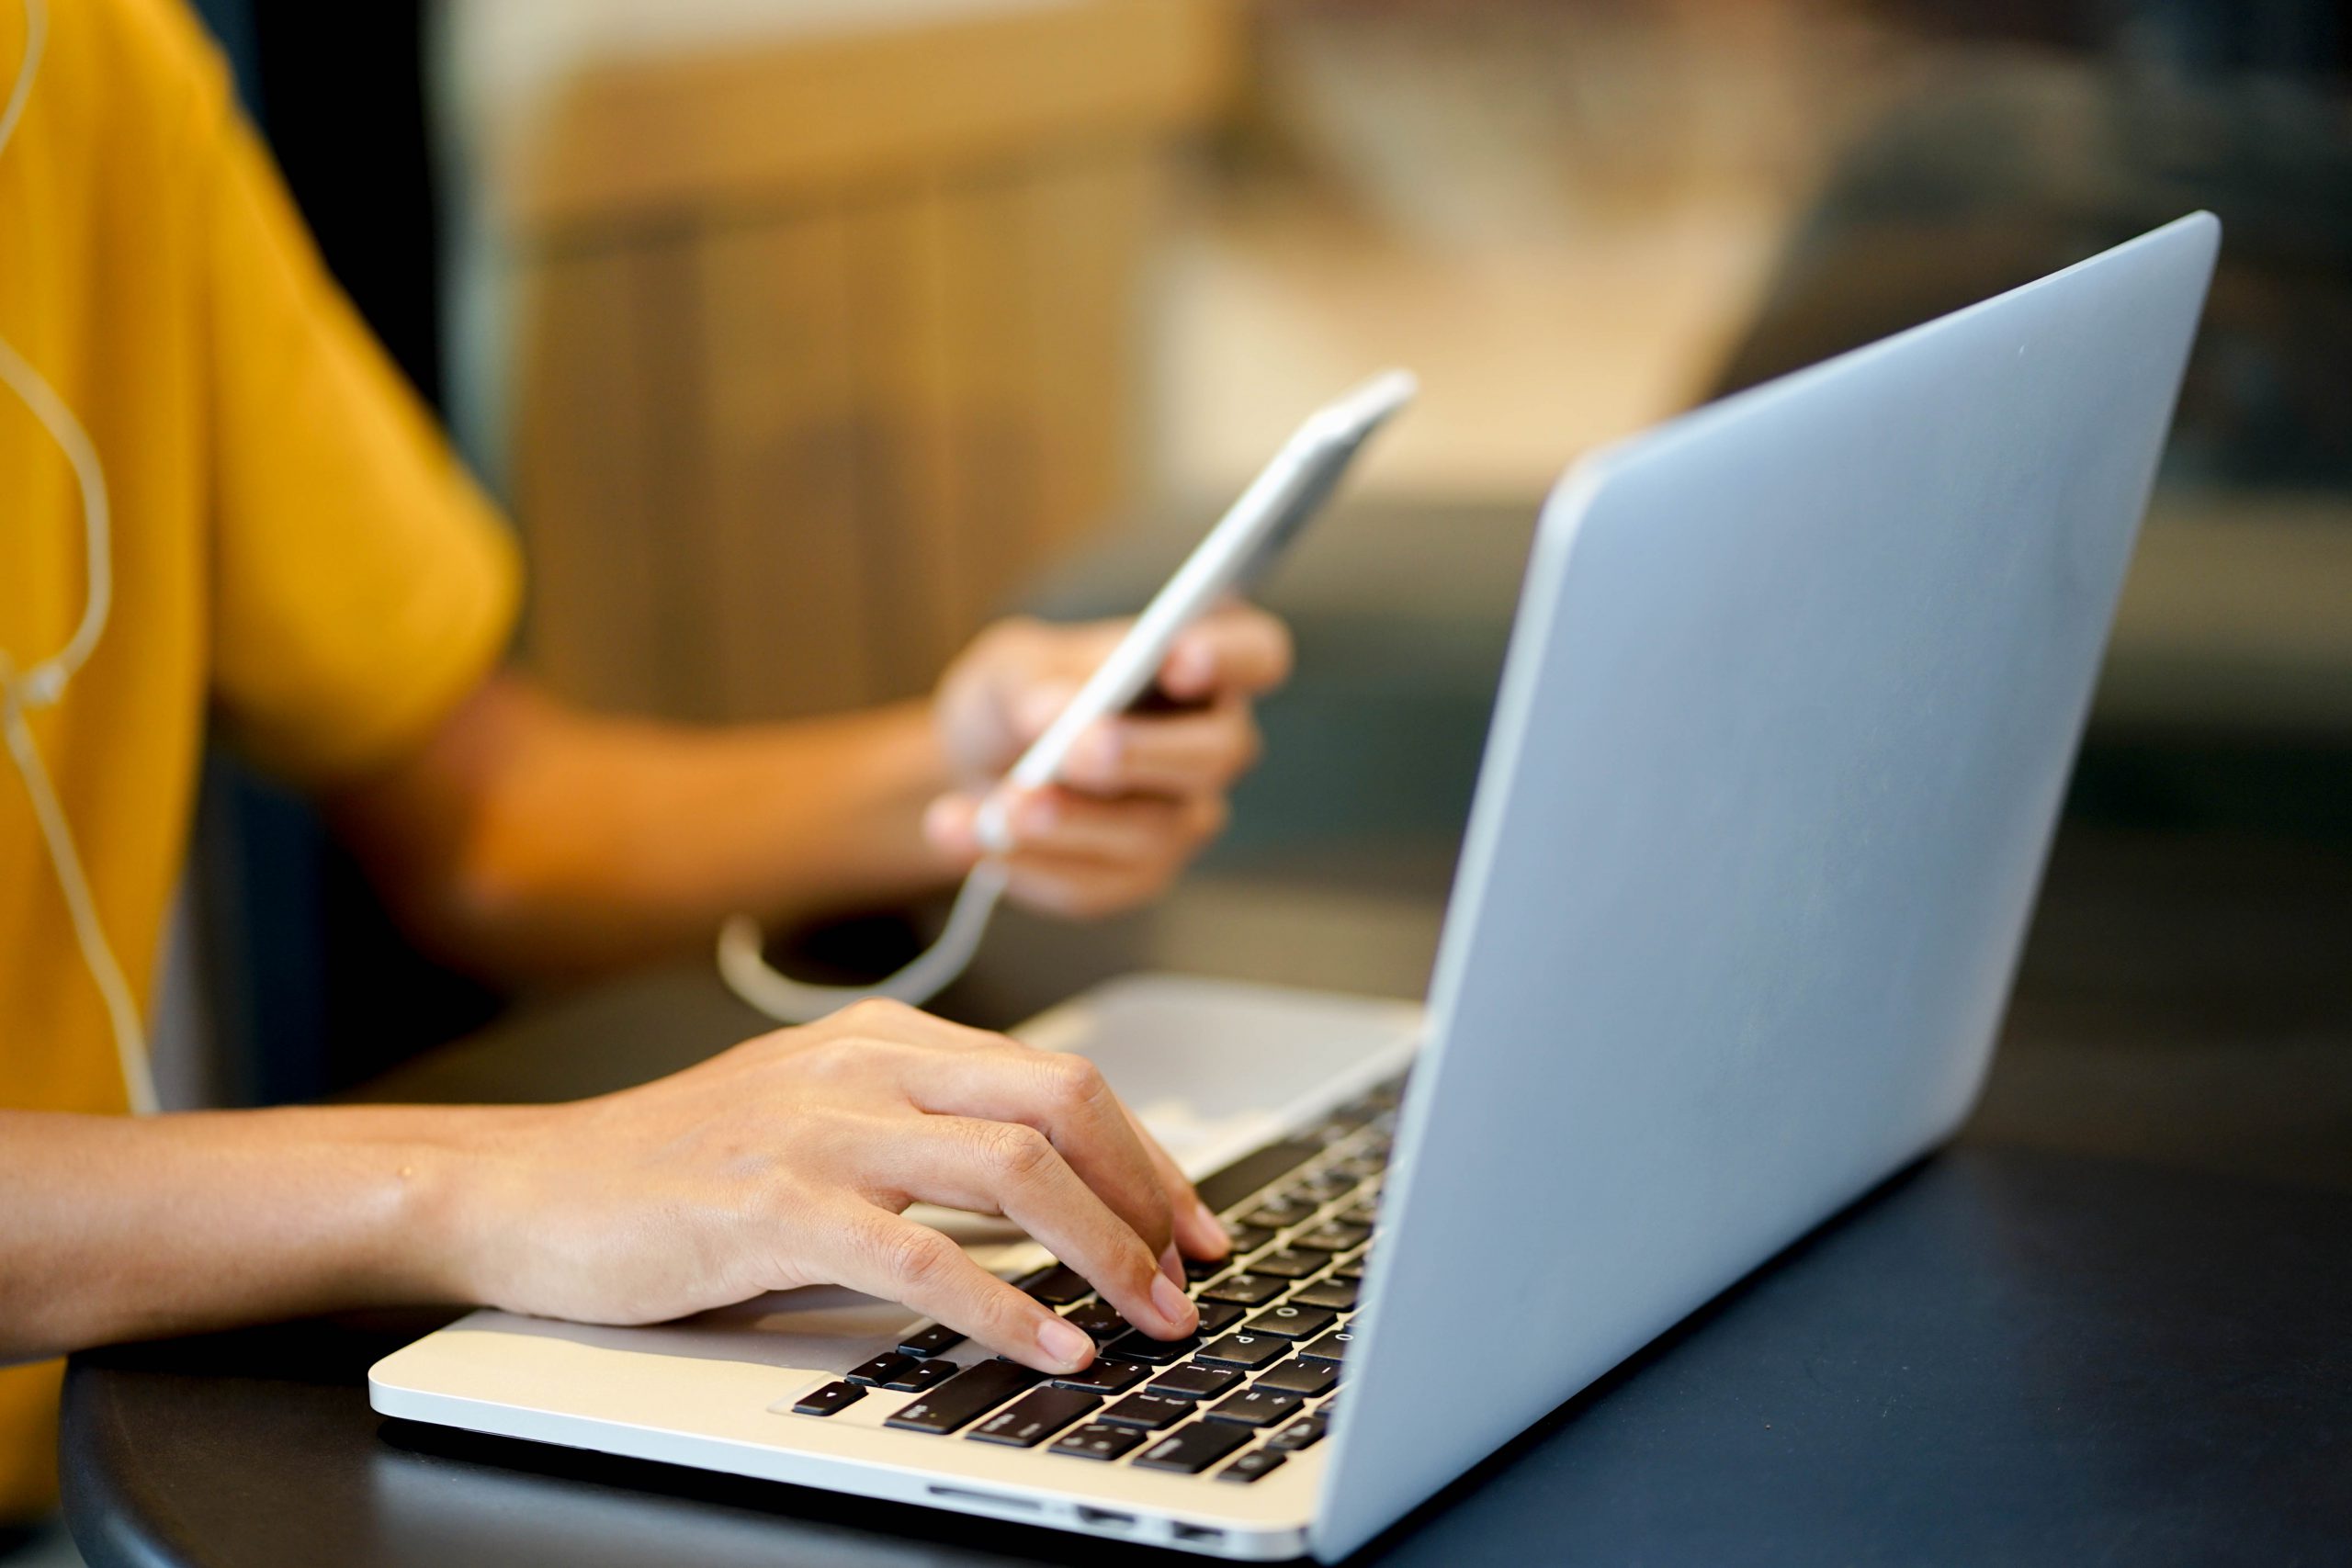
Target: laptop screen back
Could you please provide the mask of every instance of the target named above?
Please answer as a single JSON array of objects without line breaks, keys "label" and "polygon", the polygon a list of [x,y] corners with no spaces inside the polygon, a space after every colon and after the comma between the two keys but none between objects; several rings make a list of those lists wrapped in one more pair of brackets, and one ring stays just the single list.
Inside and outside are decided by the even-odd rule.
[{"label": "laptop screen back", "polygon": [[2010,294],[1709,408],[1586,462],[1549,504],[1525,586],[1436,974],[1431,1029],[1405,1110],[1314,1540],[1319,1557],[1342,1555],[1957,1125],[1982,1079],[2218,243],[2218,224],[2199,214]]}]

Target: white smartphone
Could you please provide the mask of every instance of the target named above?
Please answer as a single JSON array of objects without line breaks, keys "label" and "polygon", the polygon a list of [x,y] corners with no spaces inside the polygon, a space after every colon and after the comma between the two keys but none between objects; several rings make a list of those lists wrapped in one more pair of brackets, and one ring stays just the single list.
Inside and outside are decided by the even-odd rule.
[{"label": "white smartphone", "polygon": [[[1312,414],[1151,601],[1124,638],[1006,775],[1016,788],[1037,788],[1054,781],[1077,739],[1094,722],[1127,709],[1150,685],[1179,634],[1227,594],[1247,588],[1269,569],[1329,496],[1364,441],[1417,393],[1417,381],[1407,372],[1392,370]],[[740,914],[724,923],[717,948],[719,971],[739,998],[782,1022],[808,1022],[861,998],[887,998],[915,1006],[926,1002],[963,972],[976,953],[1009,880],[1001,860],[989,858],[969,872],[938,941],[899,972],[869,987],[823,986],[795,980],[766,963],[758,921]],[[1012,844],[1003,813],[1010,791],[999,789],[984,803],[976,824],[977,837],[993,856],[1008,853]]]},{"label": "white smartphone", "polygon": [[[1097,721],[1125,710],[1148,690],[1182,631],[1228,594],[1245,590],[1264,574],[1327,501],[1364,441],[1414,398],[1419,385],[1409,371],[1385,372],[1311,415],[1221,518],[1147,606],[1125,637],[1007,773],[1007,783],[1017,789],[1035,789],[1054,781],[1078,738]],[[984,845],[1000,852],[1009,847],[999,793],[976,826]]]}]

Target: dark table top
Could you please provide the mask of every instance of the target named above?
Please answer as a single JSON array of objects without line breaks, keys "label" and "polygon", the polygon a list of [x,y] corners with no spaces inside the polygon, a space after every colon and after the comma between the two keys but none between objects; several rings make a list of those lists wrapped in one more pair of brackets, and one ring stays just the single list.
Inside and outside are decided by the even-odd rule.
[{"label": "dark table top", "polygon": [[[1549,1418],[1368,1550],[1363,1560],[1410,1564],[1520,1562],[1826,1563],[2341,1562],[2352,1529],[2352,1205],[2335,1193],[2014,1148],[1962,1145],[1903,1174]],[[77,1358],[67,1389],[66,1487],[76,1541],[97,1568],[156,1563],[446,1568],[452,1564],[950,1564],[1093,1561],[1148,1552],[1039,1530],[385,1420],[368,1410],[361,1380],[368,1363],[438,1320],[414,1312],[126,1348]],[[1500,1315],[1482,1349],[1535,1327]]]},{"label": "dark table top", "polygon": [[[2352,1521],[2352,1060],[2323,974],[2330,879],[2250,849],[2076,833],[2063,838],[1985,1105],[1959,1144],[1896,1178],[1559,1412],[1368,1550],[1366,1562],[2342,1562]],[[365,1367],[448,1314],[415,1312],[278,1326],[80,1355],[68,1381],[62,1460],[74,1537],[95,1565],[240,1565],[915,1563],[1090,1561],[1148,1550],[380,1419],[366,1404]],[[1428,897],[1207,877],[1155,915],[1077,935],[1015,920],[954,1004],[967,1018],[1016,1017],[1059,990],[1156,957],[1272,970],[1330,985],[1412,971],[1436,931]],[[653,972],[545,1009],[422,1061],[378,1087],[402,1099],[455,1100],[591,1092],[695,1058],[743,1034],[753,1023],[697,964]],[[2232,1003],[2227,976],[2267,974],[2296,996]],[[1263,955],[1253,925],[1295,928],[1312,917],[1321,935]],[[1498,1346],[1532,1330],[1503,1316],[1482,1331]]]}]

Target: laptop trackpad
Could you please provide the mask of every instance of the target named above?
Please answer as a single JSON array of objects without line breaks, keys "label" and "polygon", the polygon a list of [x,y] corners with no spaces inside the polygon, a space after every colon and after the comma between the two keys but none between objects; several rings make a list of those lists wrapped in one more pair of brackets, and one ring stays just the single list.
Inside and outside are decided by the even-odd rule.
[{"label": "laptop trackpad", "polygon": [[1401,1069],[1420,1033],[1424,1010],[1416,1002],[1285,988],[1198,976],[1145,974],[1123,977],[1085,992],[1011,1032],[1038,1047],[1087,1055],[1190,1175],[1201,1176]]}]

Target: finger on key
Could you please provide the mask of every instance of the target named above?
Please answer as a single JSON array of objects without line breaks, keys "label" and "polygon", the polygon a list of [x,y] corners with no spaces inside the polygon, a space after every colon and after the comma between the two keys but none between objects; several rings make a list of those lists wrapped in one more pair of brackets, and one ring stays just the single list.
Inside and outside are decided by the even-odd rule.
[{"label": "finger on key", "polygon": [[1176,1244],[1184,1256],[1209,1261],[1226,1257],[1231,1252],[1231,1239],[1222,1222],[1200,1198],[1195,1188],[1172,1157],[1136,1114],[1122,1103],[1122,1108],[1168,1193],[1173,1213]]},{"label": "finger on key", "polygon": [[875,1207],[842,1213],[837,1224],[823,1227],[834,1242],[822,1260],[836,1281],[867,1294],[899,1302],[1024,1365],[1051,1373],[1073,1371],[1091,1362],[1095,1347],[1085,1331],[973,1263],[957,1245],[938,1231]]},{"label": "finger on key", "polygon": [[1175,1337],[1193,1331],[1198,1315],[1192,1303],[1162,1271],[1156,1254],[1070,1168],[1043,1134],[1024,1124],[951,1116],[925,1117],[917,1135],[892,1141],[888,1185],[895,1193],[966,1210],[1003,1214],[1091,1283],[1129,1323],[1160,1338]]},{"label": "finger on key", "polygon": [[1174,1239],[1174,1218],[1165,1184],[1138,1140],[1121,1103],[1091,1061],[1074,1055],[1043,1051],[1006,1041],[1000,1048],[943,1055],[925,1063],[921,1076],[901,1085],[916,1107],[930,1112],[1024,1124],[1043,1134],[1079,1178],[1142,1239],[1154,1258]]}]

